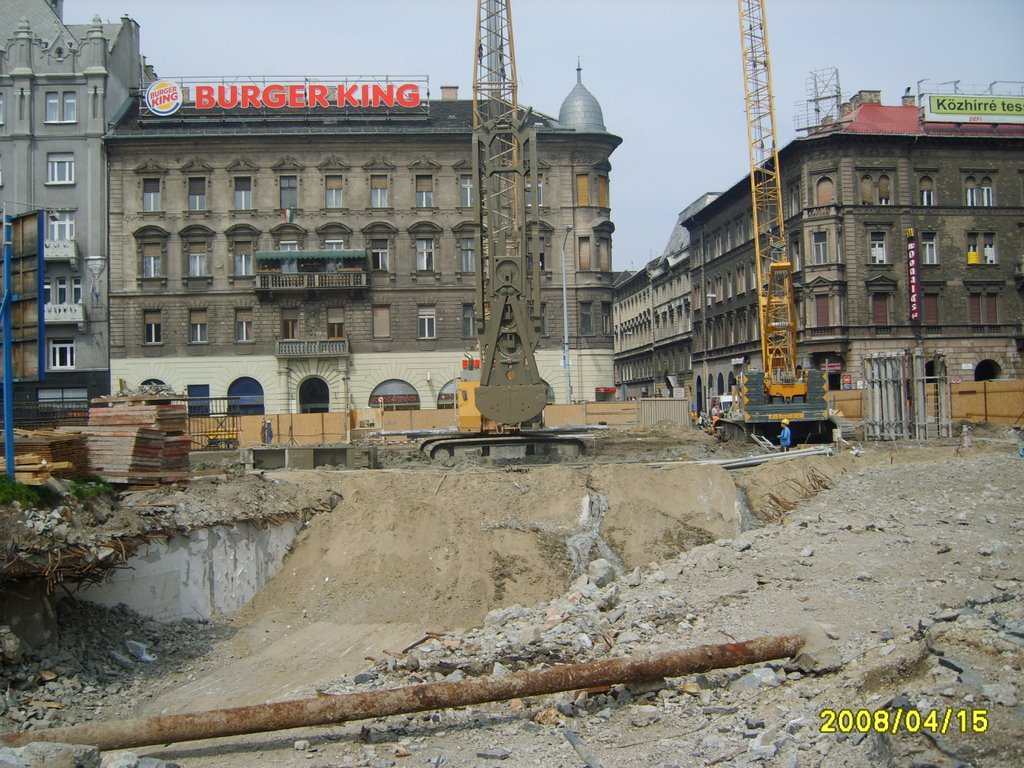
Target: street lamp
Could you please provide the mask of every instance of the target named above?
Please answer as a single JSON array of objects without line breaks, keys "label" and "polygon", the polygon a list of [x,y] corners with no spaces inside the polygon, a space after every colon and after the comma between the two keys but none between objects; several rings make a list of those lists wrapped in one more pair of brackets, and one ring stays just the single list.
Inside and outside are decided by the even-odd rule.
[{"label": "street lamp", "polygon": [[572,404],[572,387],[570,371],[569,339],[567,285],[566,250],[567,239],[573,229],[573,225],[566,225],[561,251],[562,285],[563,319],[563,365],[565,381],[566,403]]}]

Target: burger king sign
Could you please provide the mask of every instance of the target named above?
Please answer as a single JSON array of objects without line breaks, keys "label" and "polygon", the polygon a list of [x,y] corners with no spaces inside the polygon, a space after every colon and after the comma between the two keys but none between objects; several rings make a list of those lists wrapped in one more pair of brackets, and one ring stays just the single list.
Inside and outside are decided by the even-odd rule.
[{"label": "burger king sign", "polygon": [[157,80],[150,85],[146,91],[145,100],[147,106],[153,113],[163,116],[168,116],[174,113],[182,106],[183,96],[181,88],[174,82],[167,80]]}]

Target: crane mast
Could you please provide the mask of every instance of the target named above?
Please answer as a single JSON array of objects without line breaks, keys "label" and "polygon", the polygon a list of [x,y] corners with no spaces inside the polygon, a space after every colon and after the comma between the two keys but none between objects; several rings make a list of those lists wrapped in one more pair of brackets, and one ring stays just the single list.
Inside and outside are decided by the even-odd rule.
[{"label": "crane mast", "polygon": [[[477,239],[476,326],[480,347],[480,381],[476,393],[476,405],[482,416],[500,425],[515,425],[539,417],[547,401],[547,388],[539,375],[534,354],[540,339],[540,283],[535,276],[532,256],[540,253],[537,243],[539,220],[527,227],[526,189],[536,189],[536,132],[529,127],[530,113],[519,108],[510,0],[478,0],[473,93],[473,164],[479,229]],[[537,206],[531,208],[536,219]]]},{"label": "crane mast", "polygon": [[806,379],[797,372],[795,304],[791,264],[787,255],[783,211],[767,28],[765,17],[765,0],[738,0],[743,57],[744,84],[747,120],[754,239],[765,394],[767,402],[806,401],[808,390]]}]

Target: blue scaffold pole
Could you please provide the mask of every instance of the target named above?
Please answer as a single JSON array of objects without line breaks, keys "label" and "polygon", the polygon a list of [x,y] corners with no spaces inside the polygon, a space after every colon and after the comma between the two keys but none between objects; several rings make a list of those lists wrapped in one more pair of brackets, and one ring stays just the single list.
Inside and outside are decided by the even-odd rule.
[{"label": "blue scaffold pole", "polygon": [[12,308],[11,275],[12,243],[12,217],[4,214],[3,261],[3,296],[0,311],[2,318],[3,364],[3,407],[5,472],[8,479],[13,481],[15,476],[14,416],[13,399]]}]

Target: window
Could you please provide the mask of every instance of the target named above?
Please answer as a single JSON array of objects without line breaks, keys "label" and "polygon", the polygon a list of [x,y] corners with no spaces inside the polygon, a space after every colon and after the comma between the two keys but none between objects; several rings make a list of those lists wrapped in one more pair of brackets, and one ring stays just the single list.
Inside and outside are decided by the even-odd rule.
[{"label": "window", "polygon": [[281,309],[281,338],[288,340],[298,338],[299,310],[294,308]]},{"label": "window", "polygon": [[77,122],[77,98],[75,92],[68,91],[66,92],[47,92],[45,96],[45,106],[46,112],[45,123],[72,123]]},{"label": "window", "polygon": [[579,270],[586,271],[591,269],[591,244],[590,237],[580,237],[578,240],[578,250]]},{"label": "window", "polygon": [[291,175],[279,177],[279,206],[282,211],[292,211],[298,208],[298,191],[297,187],[298,181],[297,176]]},{"label": "window", "polygon": [[343,239],[324,239],[324,250],[330,250],[334,251],[345,250],[346,246],[346,241]]},{"label": "window", "polygon": [[969,294],[968,298],[969,314],[969,321],[972,325],[991,324],[996,324],[998,321],[997,306],[997,294],[991,293],[982,293],[977,292]]},{"label": "window", "polygon": [[594,331],[593,324],[593,302],[588,301],[579,303],[579,331],[580,335],[585,336],[593,335]]},{"label": "window", "polygon": [[612,331],[612,304],[609,302],[601,302],[601,320],[602,334],[607,335],[611,335]]},{"label": "window", "polygon": [[889,325],[888,307],[888,295],[884,293],[871,293],[872,319],[873,324],[877,326],[885,326]]},{"label": "window", "polygon": [[[465,208],[473,207],[473,198],[472,194],[473,186],[472,178],[469,174],[464,174],[459,176],[460,203],[460,207]],[[527,205],[530,205],[530,195],[528,186],[527,191]]]},{"label": "window", "polygon": [[889,176],[882,174],[878,180],[878,203],[881,205],[891,205],[891,181]]},{"label": "window", "polygon": [[434,271],[434,240],[431,238],[419,238],[415,240],[416,254],[417,271]]},{"label": "window", "polygon": [[203,309],[189,311],[189,326],[190,330],[189,341],[194,344],[208,342],[207,310]]},{"label": "window", "polygon": [[370,208],[388,208],[388,179],[386,175],[371,175],[370,180],[370,189],[371,193]]},{"label": "window", "polygon": [[433,207],[433,178],[429,175],[418,175],[415,177],[416,207]]},{"label": "window", "polygon": [[921,262],[924,265],[937,265],[939,261],[936,232],[922,232],[920,240]]},{"label": "window", "polygon": [[[788,254],[791,264],[792,271],[800,271],[802,267],[801,252],[801,242],[799,236],[795,236],[790,241]],[[744,272],[743,288],[744,292],[749,286],[747,280],[746,272]]]},{"label": "window", "polygon": [[4,97],[2,92],[0,92],[0,125],[3,125],[5,121],[5,112]]},{"label": "window", "polygon": [[870,175],[865,175],[861,177],[860,188],[860,203],[866,205],[874,202],[874,188],[873,181]]},{"label": "window", "polygon": [[375,271],[388,271],[389,265],[389,240],[385,238],[370,240],[371,269]]},{"label": "window", "polygon": [[991,177],[985,177],[981,180],[980,189],[980,205],[990,207],[994,205],[993,183]]},{"label": "window", "polygon": [[460,240],[460,256],[459,271],[465,273],[472,273],[476,271],[475,241],[475,237],[462,237]]},{"label": "window", "polygon": [[162,244],[158,243],[144,243],[142,247],[142,274],[143,278],[157,278],[163,276]]},{"label": "window", "polygon": [[418,339],[436,339],[436,312],[434,307],[419,307],[418,312]]},{"label": "window", "polygon": [[345,339],[344,309],[340,307],[329,307],[327,310],[327,337],[330,339]]},{"label": "window", "polygon": [[75,165],[74,156],[69,153],[55,153],[47,155],[47,184],[74,184],[75,180]]},{"label": "window", "polygon": [[75,339],[53,339],[48,342],[49,350],[49,369],[71,369],[75,368]]},{"label": "window", "polygon": [[56,211],[51,213],[48,219],[48,239],[56,241],[69,241],[75,239],[75,217],[73,212],[65,211]]},{"label": "window", "polygon": [[254,275],[253,244],[251,241],[236,241],[233,246],[234,275],[239,277],[250,276]]},{"label": "window", "polygon": [[207,183],[205,178],[201,177],[190,177],[188,180],[188,207],[190,211],[203,211],[207,209]]},{"label": "window", "polygon": [[976,180],[973,176],[968,176],[965,180],[964,184],[965,190],[965,205],[969,207],[976,206],[978,200]]},{"label": "window", "polygon": [[921,300],[921,310],[922,320],[925,325],[939,325],[939,295],[936,293],[923,293]]},{"label": "window", "polygon": [[298,245],[298,241],[294,240],[283,240],[279,241],[277,250],[283,252],[295,252],[299,250]]},{"label": "window", "polygon": [[143,187],[142,194],[142,210],[145,212],[153,212],[161,210],[161,180],[158,178],[145,178],[142,182]]},{"label": "window", "polygon": [[829,255],[828,232],[815,232],[813,235],[813,244],[814,264],[819,265],[829,263]]},{"label": "window", "polygon": [[609,182],[609,177],[602,175],[597,177],[597,184],[598,206],[604,208],[610,207]]},{"label": "window", "polygon": [[253,312],[251,308],[235,309],[235,342],[251,342],[254,340],[253,327]]},{"label": "window", "polygon": [[829,298],[827,294],[818,294],[814,296],[815,312],[815,327],[830,327],[830,315]]},{"label": "window", "polygon": [[919,201],[921,206],[935,206],[934,191],[934,184],[933,179],[929,176],[922,176],[919,182]]},{"label": "window", "polygon": [[144,344],[162,344],[162,329],[161,314],[160,310],[148,310],[143,312],[144,336]]},{"label": "window", "polygon": [[542,301],[541,306],[540,319],[541,323],[540,330],[541,337],[548,337],[547,314],[547,303]]},{"label": "window", "polygon": [[207,245],[204,243],[189,243],[188,272],[188,277],[205,277],[209,275]]},{"label": "window", "polygon": [[324,207],[330,209],[339,209],[343,207],[343,177],[339,175],[330,175],[325,177],[325,200]]},{"label": "window", "polygon": [[44,280],[43,290],[44,296],[44,304],[80,304],[82,299],[82,282],[80,277],[58,277],[52,281],[48,278]]},{"label": "window", "polygon": [[372,334],[374,339],[383,339],[390,338],[390,306],[373,306],[373,323]]},{"label": "window", "polygon": [[[536,204],[539,206],[544,206],[543,192],[544,188],[543,174],[538,173],[536,176],[537,183],[536,196]],[[525,203],[528,208],[534,205],[534,191],[531,178],[528,175],[527,179],[525,197]]]},{"label": "window", "polygon": [[884,232],[874,231],[870,233],[870,263],[876,265],[883,265],[888,263],[886,248],[886,238]]},{"label": "window", "polygon": [[233,205],[235,210],[250,210],[253,208],[252,197],[252,178],[248,176],[233,178]]},{"label": "window", "polygon": [[577,205],[582,206],[590,206],[590,194],[589,175],[585,174],[576,174]]},{"label": "window", "polygon": [[822,177],[816,184],[815,192],[816,194],[816,204],[820,206],[834,205],[835,201],[834,183],[830,177]]},{"label": "window", "polygon": [[462,304],[462,337],[468,339],[476,336],[475,319],[475,304]]},{"label": "window", "polygon": [[982,260],[984,264],[989,265],[998,264],[997,259],[995,245],[995,233],[982,233]]}]

